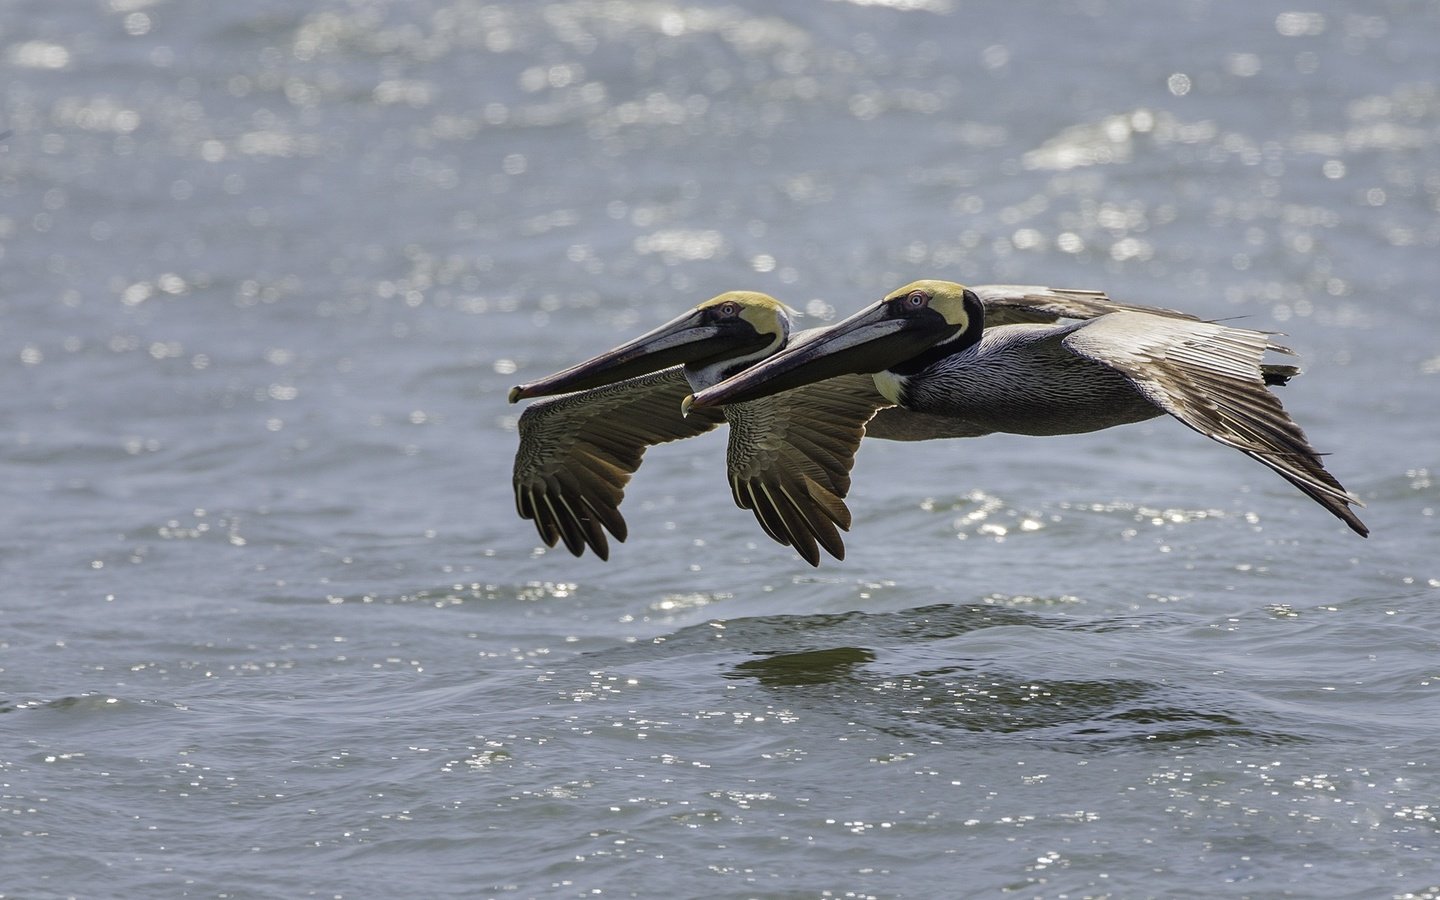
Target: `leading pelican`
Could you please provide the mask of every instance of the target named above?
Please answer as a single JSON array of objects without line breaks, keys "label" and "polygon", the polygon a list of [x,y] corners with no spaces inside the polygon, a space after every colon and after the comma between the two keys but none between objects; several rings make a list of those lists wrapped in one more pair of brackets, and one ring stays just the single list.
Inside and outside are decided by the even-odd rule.
[{"label": "leading pelican", "polygon": [[1292,352],[1270,341],[1268,333],[1219,325],[1172,312],[1132,307],[1069,323],[987,325],[987,308],[975,291],[949,281],[921,280],[898,289],[877,304],[684,401],[687,412],[702,412],[721,404],[753,400],[848,373],[873,373],[874,386],[889,402],[935,421],[936,436],[975,436],[998,432],[1032,435],[1083,433],[1169,414],[1187,426],[1266,465],[1363,536],[1369,531],[1350,506],[1363,504],[1324,468],[1321,458],[1266,384],[1283,383],[1296,369],[1261,365],[1264,351]]},{"label": "leading pelican", "polygon": [[[849,487],[854,454],[863,435],[904,441],[960,435],[951,420],[893,407],[868,375],[847,375],[753,402],[683,414],[680,401],[797,342],[802,344],[819,329],[791,334],[790,313],[782,303],[764,294],[738,291],[719,295],[641,337],[555,375],[513,388],[509,401],[562,394],[530,405],[519,419],[520,444],[513,469],[518,514],[534,521],[542,540],[550,547],[561,541],[577,557],[588,547],[603,560],[609,557],[607,533],[623,542],[628,528],[618,509],[625,487],[649,445],[700,435],[727,421],[730,426],[727,471],[736,504],[753,511],[767,535],[793,548],[812,565],[818,565],[820,548],[840,559],[845,551],[838,532],[849,528],[851,516],[843,501]],[[990,285],[974,288],[992,322],[1053,322],[1060,318],[1091,318],[1128,308],[1094,291],[1055,290],[1037,286]],[[1149,310],[1155,315],[1183,315],[1165,310]]]}]

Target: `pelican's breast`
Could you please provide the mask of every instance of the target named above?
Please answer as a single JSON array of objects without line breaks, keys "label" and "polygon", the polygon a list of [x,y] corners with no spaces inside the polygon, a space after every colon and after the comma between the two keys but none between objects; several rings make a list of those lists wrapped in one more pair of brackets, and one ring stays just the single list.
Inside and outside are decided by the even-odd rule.
[{"label": "pelican's breast", "polygon": [[912,410],[951,416],[997,432],[1031,435],[1054,435],[1086,432],[1153,418],[1163,413],[1122,374],[1109,367],[1071,353],[1061,343],[1062,337],[1086,323],[1067,325],[1013,325],[988,328],[977,345],[936,363],[904,383],[905,406]]}]

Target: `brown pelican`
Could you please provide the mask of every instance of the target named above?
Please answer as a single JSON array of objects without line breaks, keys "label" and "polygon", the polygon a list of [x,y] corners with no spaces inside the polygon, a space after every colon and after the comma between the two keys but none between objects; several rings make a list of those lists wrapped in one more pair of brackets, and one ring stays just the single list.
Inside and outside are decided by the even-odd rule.
[{"label": "brown pelican", "polygon": [[[610,554],[606,532],[623,542],[628,528],[618,509],[625,487],[648,446],[704,433],[728,420],[730,428],[727,468],[735,503],[753,511],[766,533],[817,566],[820,547],[839,559],[845,552],[838,531],[848,529],[851,517],[843,501],[849,487],[854,454],[863,435],[900,441],[957,435],[952,420],[896,408],[877,391],[869,375],[847,375],[753,402],[682,414],[681,400],[780,350],[791,336],[789,311],[772,297],[752,292],[729,292],[718,296],[633,341],[555,375],[513,388],[509,401],[579,391],[530,405],[519,420],[520,446],[515,459],[514,484],[518,514],[533,521],[548,547],[562,541],[578,557],[587,546],[603,560]],[[1086,318],[1124,309],[1098,292],[1001,285],[975,287],[992,322],[1052,322],[1061,317]],[[795,334],[792,340],[804,342],[813,330]]]},{"label": "brown pelican", "polygon": [[509,401],[565,393],[529,406],[519,420],[520,443],[513,471],[518,514],[533,521],[548,547],[560,541],[577,557],[589,546],[600,559],[609,559],[607,532],[624,542],[628,528],[617,507],[648,446],[699,435],[729,420],[728,476],[736,504],[753,512],[767,535],[793,548],[812,565],[818,565],[820,546],[838,559],[845,553],[838,530],[848,529],[852,518],[843,501],[850,485],[849,472],[867,420],[887,402],[864,376],[835,379],[784,395],[689,416],[681,414],[682,399],[781,349],[789,336],[790,314],[781,302],[758,292],[728,292],[617,348],[557,374],[511,389]]},{"label": "brown pelican", "polygon": [[847,373],[873,373],[874,385],[892,404],[934,420],[934,436],[975,436],[997,432],[1043,435],[1087,432],[1170,414],[1188,427],[1265,464],[1364,537],[1369,530],[1350,507],[1363,504],[1324,468],[1321,458],[1266,385],[1283,383],[1297,371],[1294,367],[1261,365],[1264,351],[1293,352],[1272,342],[1267,333],[1208,322],[1170,311],[1130,307],[1067,323],[997,325],[978,292],[952,282],[923,280],[902,287],[881,301],[685,401],[688,413],[702,412],[721,404],[750,401]]}]

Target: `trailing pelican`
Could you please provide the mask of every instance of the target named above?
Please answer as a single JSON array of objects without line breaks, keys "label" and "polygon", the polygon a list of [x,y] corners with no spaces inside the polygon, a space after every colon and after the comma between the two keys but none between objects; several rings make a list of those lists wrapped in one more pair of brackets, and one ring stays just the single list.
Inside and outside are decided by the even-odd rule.
[{"label": "trailing pelican", "polygon": [[519,421],[520,443],[514,465],[514,488],[519,516],[534,520],[540,536],[549,547],[560,541],[577,557],[589,546],[600,559],[609,559],[607,532],[624,542],[628,529],[617,507],[648,446],[699,435],[729,420],[728,476],[736,504],[753,512],[767,535],[793,548],[812,565],[818,565],[820,546],[838,559],[845,553],[838,531],[849,527],[852,518],[843,501],[850,485],[849,472],[867,420],[887,402],[864,376],[835,379],[789,394],[686,417],[681,412],[682,399],[781,349],[789,336],[790,316],[784,304],[764,294],[730,291],[617,348],[557,374],[511,389],[509,401],[566,393],[528,406]]},{"label": "trailing pelican", "polygon": [[[628,528],[618,509],[625,487],[650,445],[703,434],[728,420],[730,428],[727,469],[734,499],[741,508],[752,509],[765,532],[818,566],[820,548],[840,559],[845,552],[838,531],[848,529],[852,518],[843,501],[849,487],[854,454],[863,435],[898,440],[953,436],[953,423],[939,417],[893,408],[867,375],[848,375],[752,402],[682,414],[681,400],[781,350],[791,338],[789,312],[774,298],[751,292],[729,292],[718,296],[643,336],[558,374],[511,389],[509,401],[567,393],[530,405],[519,419],[520,445],[515,459],[514,484],[518,514],[534,521],[543,542],[552,547],[561,541],[577,557],[588,547],[603,560],[610,554],[606,532],[623,542]],[[1031,286],[976,286],[992,322],[1052,322],[1061,317],[1093,317],[1125,308],[1092,291],[1063,291]],[[801,343],[818,329],[793,335]]]},{"label": "trailing pelican", "polygon": [[1266,385],[1284,383],[1298,369],[1261,364],[1264,351],[1293,352],[1270,341],[1268,333],[1216,324],[1171,311],[1130,306],[1069,323],[997,325],[978,292],[948,281],[922,280],[902,287],[881,301],[685,401],[686,412],[702,412],[721,404],[754,400],[847,373],[873,373],[874,386],[889,401],[930,420],[934,437],[976,436],[998,432],[1032,435],[1082,433],[1170,414],[1186,426],[1269,467],[1364,537],[1369,530],[1350,507],[1363,504],[1325,469],[1318,454]]}]

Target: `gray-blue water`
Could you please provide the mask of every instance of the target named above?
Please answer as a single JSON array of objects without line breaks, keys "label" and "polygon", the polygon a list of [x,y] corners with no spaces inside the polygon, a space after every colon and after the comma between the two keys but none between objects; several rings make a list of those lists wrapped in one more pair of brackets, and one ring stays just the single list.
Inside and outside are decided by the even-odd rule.
[{"label": "gray-blue water", "polygon": [[[1440,9],[1434,2],[785,2],[354,0],[187,3],[162,0],[10,0],[0,8],[0,311],[0,896],[258,897],[1433,896],[1440,892],[1440,487]],[[1282,396],[1343,483],[1367,501],[1365,541],[1262,467],[1165,419],[1085,436],[863,445],[856,465],[848,559],[812,569],[731,504],[717,435],[652,450],[625,501],[632,537],[606,563],[543,549],[509,496],[516,415],[505,390],[608,348],[727,288],[763,289],[824,322],[917,277],[1072,286],[1286,332],[1307,370]]]}]

